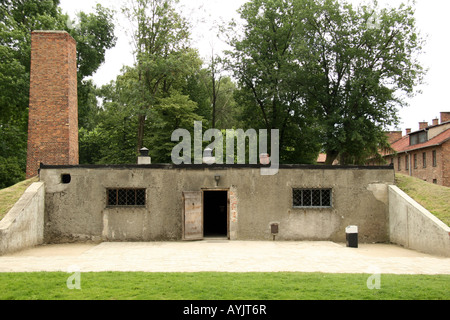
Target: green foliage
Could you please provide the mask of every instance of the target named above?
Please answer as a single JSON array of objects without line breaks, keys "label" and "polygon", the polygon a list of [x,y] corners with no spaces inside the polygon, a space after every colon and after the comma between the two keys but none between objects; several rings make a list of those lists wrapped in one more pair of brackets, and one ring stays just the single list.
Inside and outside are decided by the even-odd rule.
[{"label": "green foliage", "polygon": [[204,118],[203,126],[207,127],[211,127],[211,107],[210,94],[208,88],[209,80],[208,75],[208,71],[203,68],[187,76],[186,80],[186,84],[182,90],[182,94],[189,96],[191,100],[197,103],[196,113]]},{"label": "green foliage", "polygon": [[243,34],[232,37],[230,44],[235,50],[228,52],[228,65],[239,82],[240,90],[236,98],[238,102],[244,109],[244,118],[248,127],[280,130],[280,162],[304,162],[311,163],[319,152],[319,145],[316,138],[317,134],[306,125],[312,122],[311,113],[307,110],[302,88],[298,86],[297,78],[301,76],[301,67],[298,63],[298,54],[294,49],[297,35],[298,16],[291,1],[272,0],[268,1],[257,0],[246,3],[240,10],[241,17],[244,21]]},{"label": "green foliage", "polygon": [[0,155],[0,189],[5,188],[12,185],[25,179],[25,175],[22,167],[17,157],[13,157],[5,158]]},{"label": "green foliage", "polygon": [[137,80],[136,84],[138,92],[133,103],[138,112],[138,123],[137,150],[143,147],[147,115],[157,103],[159,98],[168,96],[172,89],[178,90],[185,82],[187,77],[200,67],[201,62],[196,51],[189,48],[188,43],[190,32],[186,19],[178,14],[174,7],[176,0],[131,0],[122,10],[136,27],[133,33],[135,45]]},{"label": "green foliage", "polygon": [[92,76],[105,61],[106,50],[113,48],[116,44],[117,39],[114,34],[115,25],[113,24],[114,12],[109,9],[97,4],[94,13],[87,14],[83,12],[78,12],[76,23],[71,23],[70,17],[66,16],[60,16],[65,22],[64,30],[67,30],[77,43],[78,89],[79,128],[94,129],[99,106],[97,102],[98,90],[92,80],[86,80],[86,78]]},{"label": "green foliage", "polygon": [[31,46],[31,30],[55,29],[55,26],[61,26],[61,19],[57,18],[60,13],[57,7],[60,2],[56,0],[52,1],[40,1],[36,0],[20,1],[2,0],[0,8],[0,56],[2,57],[0,65],[0,123],[7,123],[11,119],[23,118],[27,111],[28,101]]},{"label": "green foliage", "polygon": [[[241,86],[240,101],[247,110],[245,114],[255,114],[249,125],[265,125],[267,129],[274,128],[280,129],[281,158],[290,159],[312,158],[312,152],[318,152],[315,142],[328,154],[327,161],[331,164],[339,155],[341,164],[353,163],[358,164],[364,163],[368,156],[376,154],[379,148],[386,145],[386,138],[383,132],[388,126],[396,124],[398,107],[407,105],[402,97],[414,95],[414,88],[421,83],[424,72],[417,59],[422,47],[422,41],[415,27],[414,8],[404,5],[391,9],[378,9],[375,2],[371,7],[366,5],[355,8],[346,2],[333,0],[253,0],[245,4],[239,11],[244,22],[243,34],[230,37],[233,50],[228,53],[229,64]],[[292,157],[286,154],[286,150],[303,150],[304,154]],[[300,128],[310,128],[305,132],[299,132]],[[298,140],[306,142],[301,145]]]},{"label": "green foliage", "polygon": [[127,102],[134,98],[136,91],[134,75],[135,70],[125,69],[124,74],[118,77],[117,81],[109,84],[102,87],[99,94],[103,95],[103,104],[99,111],[95,128],[91,130],[84,129],[80,131],[80,163],[87,164],[111,164],[136,163],[137,121],[137,110]]},{"label": "green foliage", "polygon": [[415,28],[414,11],[412,7],[402,5],[398,8],[378,10],[375,3],[354,8],[349,4],[339,1],[297,1],[297,12],[301,12],[297,48],[303,71],[300,83],[306,90],[306,97],[312,104],[315,116],[322,125],[321,136],[323,147],[328,156],[327,162],[332,162],[339,154],[341,164],[351,163],[362,164],[370,154],[377,154],[378,149],[386,145],[386,138],[383,132],[388,126],[396,124],[398,107],[406,105],[400,96],[412,95],[415,87],[422,79],[423,71],[417,60],[422,43]]},{"label": "green foliage", "polygon": [[78,74],[79,80],[93,75],[104,62],[106,50],[115,46],[117,40],[114,34],[113,13],[110,9],[103,7],[98,3],[95,8],[95,13],[87,14],[83,12],[78,12],[78,22],[75,27],[69,29],[66,25],[66,28],[77,43],[78,69]]},{"label": "green foliage", "polygon": [[23,180],[25,178],[26,162],[26,149],[27,151],[26,134],[24,128],[27,126],[23,123],[17,122],[12,124],[0,125],[0,188],[4,188]]},{"label": "green foliage", "polygon": [[193,129],[195,121],[203,121],[202,117],[196,114],[197,104],[189,99],[189,97],[174,91],[168,98],[162,98],[152,111],[151,116],[151,120],[149,126],[149,135],[145,141],[146,145],[151,146],[150,150],[150,154],[155,162],[160,163],[171,163],[171,154],[173,147],[179,142],[171,142],[171,134],[177,129],[181,128],[188,129],[193,137]]}]

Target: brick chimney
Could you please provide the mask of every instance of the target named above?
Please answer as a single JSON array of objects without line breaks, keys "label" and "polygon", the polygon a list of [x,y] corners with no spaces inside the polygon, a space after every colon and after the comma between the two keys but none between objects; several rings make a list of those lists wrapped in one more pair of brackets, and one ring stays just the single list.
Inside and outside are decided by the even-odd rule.
[{"label": "brick chimney", "polygon": [[434,126],[439,125],[439,119],[437,118],[432,120],[434,121],[432,122],[433,124],[432,125]]},{"label": "brick chimney", "polygon": [[406,131],[406,135],[410,134],[412,130],[411,128],[407,128]]},{"label": "brick chimney", "polygon": [[419,130],[422,130],[428,127],[428,122],[422,121],[424,122],[419,122]]},{"label": "brick chimney", "polygon": [[447,122],[450,121],[450,112],[442,112],[440,113],[441,117],[441,123]]},{"label": "brick chimney", "polygon": [[76,42],[66,31],[33,31],[31,37],[31,59],[28,137],[27,170],[27,179],[36,176],[41,162],[48,165],[75,165],[79,164],[78,135],[78,111],[77,88],[77,69]]}]

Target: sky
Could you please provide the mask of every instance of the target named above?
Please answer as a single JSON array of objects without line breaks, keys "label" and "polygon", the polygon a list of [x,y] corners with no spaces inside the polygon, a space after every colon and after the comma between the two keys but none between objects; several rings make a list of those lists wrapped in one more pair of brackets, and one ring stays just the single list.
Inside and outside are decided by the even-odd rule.
[{"label": "sky", "polygon": [[[450,9],[450,0],[416,0],[416,16],[418,29],[426,40],[426,44],[421,59],[422,64],[428,71],[423,85],[418,88],[423,92],[408,100],[409,106],[399,110],[400,124],[397,128],[388,128],[392,130],[401,130],[405,134],[405,129],[410,128],[414,131],[418,130],[419,122],[425,121],[431,124],[432,120],[440,117],[440,112],[450,112],[450,100],[448,95],[450,83],[449,77],[450,73],[449,42],[450,20],[448,16]],[[192,36],[193,46],[199,49],[200,55],[206,59],[211,56],[212,49],[216,55],[227,48],[224,42],[217,37],[217,28],[219,24],[227,23],[233,18],[238,18],[237,9],[248,0],[180,0],[181,10],[193,25]],[[118,39],[116,47],[107,51],[104,63],[93,77],[94,82],[100,86],[116,79],[123,66],[133,64],[134,60],[132,52],[133,48],[128,34],[129,22],[121,13],[121,8],[128,0],[76,0],[61,0],[61,9],[72,18],[76,18],[76,13],[80,11],[92,12],[96,2],[116,11],[116,35]],[[378,0],[379,7],[390,6],[397,7],[404,0]],[[367,3],[363,0],[348,0],[354,4]]]}]

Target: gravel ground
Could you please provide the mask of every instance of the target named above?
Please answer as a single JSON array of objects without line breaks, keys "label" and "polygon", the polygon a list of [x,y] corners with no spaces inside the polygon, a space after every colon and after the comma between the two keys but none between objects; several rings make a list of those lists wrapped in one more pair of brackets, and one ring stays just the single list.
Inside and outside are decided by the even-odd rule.
[{"label": "gravel ground", "polygon": [[433,256],[402,248],[398,246],[385,244],[360,244],[358,248],[348,248],[345,244],[329,242],[273,242],[251,241],[231,241],[216,239],[207,239],[199,242],[160,242],[45,245],[0,257],[0,272],[20,272],[51,271],[72,272],[74,268],[82,272],[121,271],[164,272],[199,272],[204,271],[227,272],[283,272],[365,273],[406,274],[450,274],[450,258]]}]

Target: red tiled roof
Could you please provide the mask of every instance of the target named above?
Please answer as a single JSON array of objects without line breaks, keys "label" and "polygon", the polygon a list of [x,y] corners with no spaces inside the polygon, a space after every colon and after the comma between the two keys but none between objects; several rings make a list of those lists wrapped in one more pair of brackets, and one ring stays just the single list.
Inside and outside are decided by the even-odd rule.
[{"label": "red tiled roof", "polygon": [[443,132],[435,137],[423,143],[410,146],[410,142],[409,135],[405,136],[401,139],[393,143],[391,146],[397,153],[400,153],[413,150],[420,149],[428,147],[440,145],[450,139],[450,129],[447,129],[447,130]]}]

